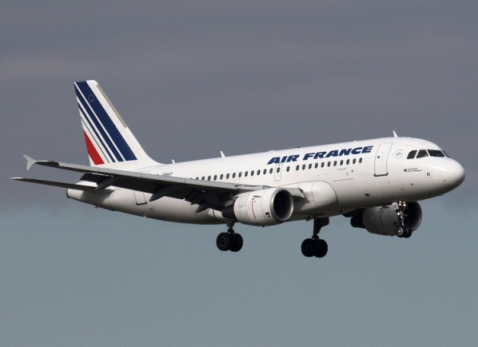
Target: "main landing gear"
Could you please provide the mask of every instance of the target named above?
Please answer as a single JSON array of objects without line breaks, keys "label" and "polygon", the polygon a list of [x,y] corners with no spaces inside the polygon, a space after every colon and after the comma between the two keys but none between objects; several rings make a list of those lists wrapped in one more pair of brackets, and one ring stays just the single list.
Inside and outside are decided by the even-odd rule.
[{"label": "main landing gear", "polygon": [[234,232],[233,227],[236,221],[230,218],[227,222],[228,231],[219,234],[216,240],[216,244],[219,250],[223,251],[227,251],[236,252],[240,251],[243,245],[243,237],[239,234]]},{"label": "main landing gear", "polygon": [[405,200],[401,200],[397,202],[398,206],[398,207],[396,211],[397,212],[398,220],[399,224],[396,230],[396,235],[400,238],[409,238],[412,234],[412,230],[408,227],[407,227],[405,222],[406,216],[405,212],[407,208],[407,204]]},{"label": "main landing gear", "polygon": [[329,224],[329,218],[319,218],[314,220],[314,225],[313,234],[312,238],[304,240],[301,246],[302,254],[306,257],[310,257],[314,256],[318,258],[324,257],[327,253],[328,249],[328,245],[324,240],[320,239],[318,235],[322,227]]}]

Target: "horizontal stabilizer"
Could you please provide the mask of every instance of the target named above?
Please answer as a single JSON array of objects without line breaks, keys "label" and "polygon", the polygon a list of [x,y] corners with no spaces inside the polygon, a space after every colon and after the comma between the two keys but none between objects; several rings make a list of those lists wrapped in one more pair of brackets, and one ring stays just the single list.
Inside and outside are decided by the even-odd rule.
[{"label": "horizontal stabilizer", "polygon": [[32,158],[26,155],[23,155],[27,162],[26,170],[28,171],[36,162],[37,161]]}]

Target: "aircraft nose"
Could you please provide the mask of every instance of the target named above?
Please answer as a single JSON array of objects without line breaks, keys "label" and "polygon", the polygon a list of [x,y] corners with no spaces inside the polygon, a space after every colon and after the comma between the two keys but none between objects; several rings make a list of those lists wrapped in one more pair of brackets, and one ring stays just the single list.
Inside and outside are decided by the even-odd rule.
[{"label": "aircraft nose", "polygon": [[461,164],[453,160],[446,164],[446,166],[442,172],[443,183],[453,189],[457,187],[464,181],[465,177],[465,171]]}]

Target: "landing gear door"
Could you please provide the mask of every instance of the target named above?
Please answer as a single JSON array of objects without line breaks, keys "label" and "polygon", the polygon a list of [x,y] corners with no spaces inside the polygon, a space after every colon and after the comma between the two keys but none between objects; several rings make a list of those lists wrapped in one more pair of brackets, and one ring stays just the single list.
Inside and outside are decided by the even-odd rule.
[{"label": "landing gear door", "polygon": [[379,146],[379,147],[376,153],[375,160],[375,176],[384,176],[388,175],[387,162],[388,156],[393,143],[384,143]]},{"label": "landing gear door", "polygon": [[275,181],[279,181],[281,180],[282,170],[282,164],[276,164],[274,170],[274,175]]}]

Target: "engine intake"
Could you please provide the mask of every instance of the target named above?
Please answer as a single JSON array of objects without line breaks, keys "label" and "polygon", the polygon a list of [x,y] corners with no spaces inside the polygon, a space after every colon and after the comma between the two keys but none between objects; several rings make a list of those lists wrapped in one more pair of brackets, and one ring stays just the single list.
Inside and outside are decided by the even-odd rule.
[{"label": "engine intake", "polygon": [[262,226],[275,225],[286,221],[290,219],[294,210],[294,201],[292,196],[286,189],[278,188],[270,188],[268,189],[255,191],[239,195],[232,205],[230,205],[223,209],[222,214],[224,218],[236,219],[243,224]]},{"label": "engine intake", "polygon": [[[364,209],[362,213],[356,216],[351,219],[351,226],[358,228],[364,228],[371,233],[383,235],[396,235],[396,230],[399,223],[398,217],[396,212],[397,204],[395,203],[391,205]],[[413,231],[415,231],[420,226],[422,219],[422,211],[420,206],[416,201],[408,204],[406,212],[405,225]]]}]

